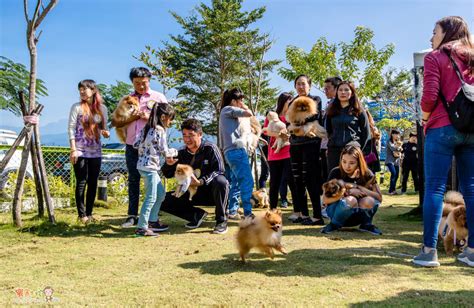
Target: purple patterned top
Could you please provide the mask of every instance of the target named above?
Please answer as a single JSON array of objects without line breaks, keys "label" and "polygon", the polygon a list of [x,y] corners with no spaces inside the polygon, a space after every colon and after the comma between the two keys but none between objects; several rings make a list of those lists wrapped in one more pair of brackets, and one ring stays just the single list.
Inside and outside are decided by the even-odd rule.
[{"label": "purple patterned top", "polygon": [[[72,106],[69,118],[69,140],[75,140],[76,145],[76,149],[79,157],[90,158],[97,158],[102,156],[102,152],[101,149],[102,147],[100,139],[96,141],[94,138],[90,138],[86,136],[82,122],[83,115],[80,107],[80,103],[77,103]],[[104,116],[105,121],[107,124],[107,111],[106,107],[102,105],[102,112]],[[97,120],[100,124],[101,119],[99,116]]]}]

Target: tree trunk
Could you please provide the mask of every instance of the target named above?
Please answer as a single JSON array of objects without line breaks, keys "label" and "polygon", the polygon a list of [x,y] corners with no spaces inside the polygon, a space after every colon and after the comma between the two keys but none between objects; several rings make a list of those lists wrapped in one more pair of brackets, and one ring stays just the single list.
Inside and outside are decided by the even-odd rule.
[{"label": "tree trunk", "polygon": [[29,149],[31,138],[31,130],[30,128],[26,135],[25,140],[24,147],[22,151],[22,157],[20,167],[18,173],[16,186],[14,194],[13,202],[12,207],[12,213],[14,222],[17,227],[22,227],[22,220],[21,216],[22,204],[22,199],[24,186],[24,182],[28,160],[30,149]]},{"label": "tree trunk", "polygon": [[54,224],[56,223],[54,213],[54,209],[51,198],[48,181],[47,174],[44,162],[43,155],[39,140],[39,130],[36,125],[35,129],[36,149],[38,158],[38,162],[41,175],[43,190],[44,188],[44,199],[48,212],[49,221]]}]

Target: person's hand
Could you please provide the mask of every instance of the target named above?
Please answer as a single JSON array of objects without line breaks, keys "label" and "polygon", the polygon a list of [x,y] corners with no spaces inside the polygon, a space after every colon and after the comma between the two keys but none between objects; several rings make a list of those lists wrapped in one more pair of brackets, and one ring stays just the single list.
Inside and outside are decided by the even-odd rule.
[{"label": "person's hand", "polygon": [[101,130],[101,133],[104,138],[109,138],[110,136],[110,132],[107,130]]},{"label": "person's hand", "polygon": [[190,186],[200,186],[202,185],[200,181],[201,180],[198,180],[194,174],[192,175],[191,176],[191,181]]},{"label": "person's hand", "polygon": [[70,160],[71,164],[76,164],[78,159],[78,154],[77,150],[71,150],[70,156]]},{"label": "person's hand", "polygon": [[148,120],[150,116],[150,113],[148,113],[144,111],[140,111],[139,114],[140,118],[144,120]]},{"label": "person's hand", "polygon": [[177,163],[178,161],[179,160],[173,157],[166,157],[165,160],[166,164],[169,165],[173,165]]},{"label": "person's hand", "polygon": [[352,188],[348,191],[348,195],[349,195],[353,196],[357,198],[361,198],[366,196],[367,195],[358,188]]}]

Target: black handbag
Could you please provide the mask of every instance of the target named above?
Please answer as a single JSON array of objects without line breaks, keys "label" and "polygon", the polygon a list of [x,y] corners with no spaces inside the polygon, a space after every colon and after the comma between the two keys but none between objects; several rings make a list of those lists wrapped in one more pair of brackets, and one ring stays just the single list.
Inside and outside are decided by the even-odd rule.
[{"label": "black handbag", "polygon": [[457,75],[461,82],[461,89],[452,102],[448,103],[445,98],[440,89],[440,97],[447,112],[451,123],[456,130],[463,133],[474,133],[474,85],[470,85],[465,82],[456,63],[449,52],[447,54]]}]

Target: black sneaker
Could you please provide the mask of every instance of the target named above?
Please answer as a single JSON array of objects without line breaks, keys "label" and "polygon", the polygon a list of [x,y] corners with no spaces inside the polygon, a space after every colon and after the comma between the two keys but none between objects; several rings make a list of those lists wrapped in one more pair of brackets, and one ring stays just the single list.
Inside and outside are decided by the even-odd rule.
[{"label": "black sneaker", "polygon": [[155,232],[163,232],[168,230],[169,228],[169,226],[165,224],[161,224],[158,220],[157,222],[149,222],[148,226],[148,230],[149,229]]},{"label": "black sneaker", "polygon": [[223,223],[216,224],[216,225],[213,231],[214,234],[223,234],[227,233],[228,229],[227,222],[221,222]]},{"label": "black sneaker", "polygon": [[297,218],[291,221],[294,223],[301,223],[307,218],[297,217]]},{"label": "black sneaker", "polygon": [[303,225],[312,225],[314,226],[319,225],[324,226],[325,223],[323,219],[322,218],[317,220],[313,220],[312,218],[308,217],[306,218],[304,218],[301,223]]},{"label": "black sneaker", "polygon": [[191,229],[195,229],[199,227],[205,219],[209,213],[205,212],[203,214],[198,220],[190,222],[186,224],[185,225],[186,228]]},{"label": "black sneaker", "polygon": [[334,231],[338,230],[340,227],[334,224],[330,223],[329,224],[322,228],[320,232],[324,234],[329,234]]},{"label": "black sneaker", "polygon": [[368,232],[374,235],[382,235],[381,229],[380,231],[375,225],[370,224],[368,225],[361,225],[359,228],[360,231],[364,232]]},{"label": "black sneaker", "polygon": [[136,237],[140,237],[144,236],[147,237],[157,237],[158,235],[158,233],[156,233],[149,229],[144,229],[138,228],[137,230],[136,228],[135,235]]},{"label": "black sneaker", "polygon": [[126,220],[121,226],[123,228],[131,228],[135,227],[138,223],[138,219],[134,216],[128,216]]},{"label": "black sneaker", "polygon": [[281,208],[288,208],[288,201],[286,200],[282,200],[281,203]]}]

